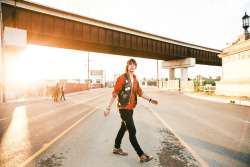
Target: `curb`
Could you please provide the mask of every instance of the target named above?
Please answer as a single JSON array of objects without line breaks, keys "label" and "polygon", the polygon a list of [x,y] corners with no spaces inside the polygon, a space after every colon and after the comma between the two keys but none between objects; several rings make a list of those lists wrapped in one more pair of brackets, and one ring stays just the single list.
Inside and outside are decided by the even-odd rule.
[{"label": "curb", "polygon": [[225,98],[211,97],[207,97],[195,95],[185,94],[184,92],[183,96],[184,95],[196,98],[207,100],[218,102],[224,103],[235,104],[247,106],[250,106],[250,101],[246,100],[240,100],[232,98],[230,99],[231,98],[227,98],[223,99]]}]

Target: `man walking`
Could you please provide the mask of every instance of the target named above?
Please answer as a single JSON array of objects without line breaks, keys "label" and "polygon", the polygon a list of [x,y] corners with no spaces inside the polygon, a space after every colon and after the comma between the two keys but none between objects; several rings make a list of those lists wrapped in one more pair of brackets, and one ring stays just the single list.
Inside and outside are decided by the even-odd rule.
[{"label": "man walking", "polygon": [[65,89],[65,83],[63,82],[61,86],[61,101],[63,97],[64,99],[65,102],[65,95],[64,97]]},{"label": "man walking", "polygon": [[60,88],[59,83],[57,83],[54,89],[55,89],[54,94],[54,101],[58,101],[58,99]]},{"label": "man walking", "polygon": [[114,154],[124,155],[128,155],[128,153],[124,152],[121,148],[121,142],[125,132],[128,130],[130,142],[137,153],[141,162],[147,162],[153,159],[153,156],[150,156],[143,152],[137,140],[136,135],[136,129],[134,124],[133,115],[133,110],[136,106],[137,102],[137,94],[141,97],[156,105],[159,103],[154,99],[150,98],[144,93],[143,92],[135,75],[134,74],[135,68],[136,70],[137,65],[136,61],[134,59],[130,59],[127,61],[126,70],[125,68],[126,73],[118,77],[115,84],[114,89],[113,93],[112,91],[112,96],[108,105],[104,112],[104,116],[105,116],[109,115],[110,109],[113,103],[117,96],[118,96],[118,101],[117,106],[119,109],[120,116],[122,120],[120,129],[119,130],[116,137],[114,146],[113,151]]}]

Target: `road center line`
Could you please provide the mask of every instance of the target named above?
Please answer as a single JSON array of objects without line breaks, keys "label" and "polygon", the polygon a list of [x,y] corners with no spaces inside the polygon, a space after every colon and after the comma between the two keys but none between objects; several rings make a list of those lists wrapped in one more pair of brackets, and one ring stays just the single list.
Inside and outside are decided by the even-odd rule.
[{"label": "road center line", "polygon": [[153,114],[160,120],[165,127],[166,128],[172,132],[175,136],[181,143],[199,162],[203,167],[209,167],[209,166],[195,151],[180,137],[166,122],[153,110],[144,102],[141,100],[140,100],[144,106],[148,107]]},{"label": "road center line", "polygon": [[187,102],[183,102],[186,104],[193,106],[196,106],[194,104]]},{"label": "road center line", "polygon": [[95,111],[100,107],[104,106],[107,102],[105,102],[103,103],[92,110],[87,114],[68,128],[55,138],[48,143],[43,146],[45,147],[43,147],[29,158],[17,167],[23,167],[27,165],[27,164],[33,160],[39,155],[43,152],[53,144],[59,139],[63,136],[69,131],[77,125],[83,120],[93,113]]}]

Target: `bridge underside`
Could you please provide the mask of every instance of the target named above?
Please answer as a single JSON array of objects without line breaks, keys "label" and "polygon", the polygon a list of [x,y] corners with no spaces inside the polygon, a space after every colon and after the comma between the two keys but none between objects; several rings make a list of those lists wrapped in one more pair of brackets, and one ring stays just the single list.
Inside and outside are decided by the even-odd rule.
[{"label": "bridge underside", "polygon": [[32,44],[53,47],[87,51],[119,55],[164,60],[171,60],[187,58],[196,58],[196,63],[199,64],[221,66],[221,61],[218,57],[219,51],[210,51],[193,47],[167,42],[166,41],[139,35],[117,30],[90,24],[43,13],[26,9],[17,6],[14,13],[14,6],[2,3],[3,21],[4,26],[12,27],[27,30],[27,40],[28,44]]},{"label": "bridge underside", "polygon": [[[142,50],[138,50],[126,48],[121,47],[117,46],[95,43],[85,41],[66,38],[63,38],[52,36],[47,35],[30,33],[28,32],[27,40],[28,44],[40,45],[44,46],[60,48],[77,50],[94,52],[101,53],[112,54],[124,56],[130,56],[137,57],[155,59],[162,60],[166,59],[164,57],[165,55],[157,53],[144,51]],[[172,56],[169,55],[166,60],[179,59],[178,57]]]}]

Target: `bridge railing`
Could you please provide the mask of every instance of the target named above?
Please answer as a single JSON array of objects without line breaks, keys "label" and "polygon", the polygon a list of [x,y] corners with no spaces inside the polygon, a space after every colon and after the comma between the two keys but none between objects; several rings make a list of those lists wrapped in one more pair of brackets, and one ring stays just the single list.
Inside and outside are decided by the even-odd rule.
[{"label": "bridge railing", "polygon": [[193,92],[195,91],[194,82],[195,81],[184,81],[174,80],[170,80],[168,81],[159,81],[157,84],[157,81],[141,82],[140,81],[140,85],[147,86],[151,86],[158,87],[159,84],[159,89],[165,89],[179,91],[179,90],[184,91]]}]

